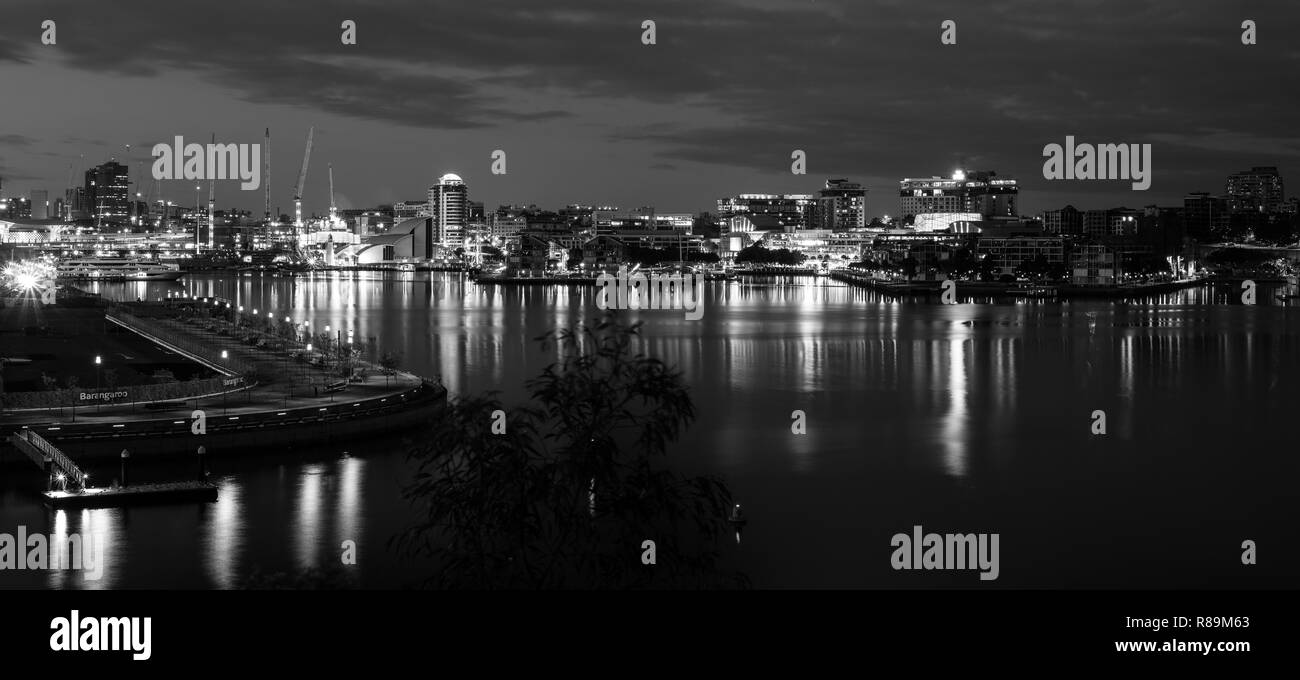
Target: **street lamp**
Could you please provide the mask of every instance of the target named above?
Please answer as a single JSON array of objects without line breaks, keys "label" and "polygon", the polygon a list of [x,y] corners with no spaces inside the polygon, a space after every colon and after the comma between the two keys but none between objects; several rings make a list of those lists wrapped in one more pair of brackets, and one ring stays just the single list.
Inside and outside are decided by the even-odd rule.
[{"label": "street lamp", "polygon": [[100,406],[102,399],[99,393],[100,387],[100,376],[101,356],[96,355],[94,361],[96,368],[96,411],[99,412]]}]

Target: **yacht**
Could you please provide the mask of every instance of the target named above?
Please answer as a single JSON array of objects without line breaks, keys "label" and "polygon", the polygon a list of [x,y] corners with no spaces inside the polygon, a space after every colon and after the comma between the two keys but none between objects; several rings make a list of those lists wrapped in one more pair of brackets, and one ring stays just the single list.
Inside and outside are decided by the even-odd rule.
[{"label": "yacht", "polygon": [[172,281],[181,278],[183,273],[176,264],[166,264],[142,258],[108,257],[91,257],[59,260],[56,270],[57,277],[65,279],[83,279],[133,281]]}]

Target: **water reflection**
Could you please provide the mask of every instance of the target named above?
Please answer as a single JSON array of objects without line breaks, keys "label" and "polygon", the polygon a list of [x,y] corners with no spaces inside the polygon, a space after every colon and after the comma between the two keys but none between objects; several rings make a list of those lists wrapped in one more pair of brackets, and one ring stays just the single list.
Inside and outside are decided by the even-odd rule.
[{"label": "water reflection", "polygon": [[246,527],[243,515],[244,502],[242,486],[235,479],[225,478],[218,483],[218,498],[207,526],[207,535],[204,542],[205,552],[204,565],[215,588],[222,589],[232,589],[238,585],[241,547],[240,542],[246,535]]},{"label": "water reflection", "polygon": [[364,485],[365,460],[349,456],[338,462],[338,497],[334,505],[336,509],[334,545],[341,546],[344,541],[354,541],[359,553],[363,545],[363,534],[364,508],[362,496]]},{"label": "water reflection", "polygon": [[[1284,378],[1300,370],[1300,334],[1294,333],[1294,311],[1280,307],[1243,308],[1208,287],[1125,304],[1091,301],[978,304],[946,308],[924,299],[899,299],[823,281],[814,286],[773,280],[707,285],[703,320],[688,322],[680,311],[645,310],[625,316],[645,322],[638,349],[679,369],[692,393],[698,419],[671,453],[690,472],[720,473],[764,516],[825,517],[827,528],[779,518],[745,541],[745,550],[764,553],[763,567],[781,585],[825,576],[807,561],[785,567],[774,546],[800,545],[829,554],[844,548],[844,530],[877,529],[881,499],[897,496],[895,508],[940,507],[953,499],[935,491],[934,480],[972,486],[1007,485],[1017,491],[1057,487],[1085,475],[1096,498],[1128,497],[1121,486],[1134,469],[1101,469],[1087,429],[1091,411],[1104,408],[1112,431],[1105,450],[1126,451],[1135,467],[1163,451],[1204,451],[1212,430],[1182,424],[1223,422],[1221,404],[1231,404],[1233,433],[1284,431],[1300,398],[1300,387]],[[295,278],[192,276],[172,286],[198,294],[215,294],[325,328],[355,328],[358,338],[373,336],[417,373],[440,376],[453,393],[501,390],[507,403],[526,399],[522,383],[559,357],[556,347],[539,351],[534,336],[598,315],[593,291],[585,288],[476,286],[459,274],[330,273]],[[393,490],[400,450],[362,445],[341,460],[284,463],[282,484],[276,470],[257,467],[223,481],[220,502],[198,525],[122,536],[123,545],[148,547],[116,553],[114,567],[157,549],[170,532],[193,530],[204,539],[201,574],[215,587],[229,587],[253,564],[312,567],[337,559],[342,540],[374,547],[398,531],[411,513]],[[142,584],[150,564],[139,557],[104,583]],[[1049,526],[1062,517],[1035,508],[1024,522]],[[808,434],[792,435],[790,413],[806,411]],[[1286,477],[1277,474],[1253,481],[1259,494]],[[1159,447],[1124,449],[1124,442],[1146,442],[1158,431]],[[1181,465],[1169,475],[1193,475],[1214,466]],[[104,531],[118,531],[123,516],[103,514]],[[78,580],[50,576],[52,587],[84,587]],[[66,533],[82,519],[55,515]],[[117,295],[135,297],[139,288],[119,285]],[[164,296],[169,284],[148,284]],[[1077,515],[1103,517],[1085,508]]]},{"label": "water reflection", "polygon": [[956,338],[948,341],[948,355],[946,369],[948,380],[947,388],[948,408],[943,418],[944,452],[944,466],[949,474],[959,477],[965,476],[967,469],[966,451],[967,433],[967,382],[966,367],[967,355],[964,349],[967,345],[966,338]]},{"label": "water reflection", "polygon": [[319,565],[318,552],[323,531],[321,509],[322,504],[324,468],[323,464],[313,463],[303,467],[299,475],[297,486],[297,510],[293,523],[295,531],[295,558],[298,569],[308,569]]},{"label": "water reflection", "polygon": [[[123,565],[118,562],[118,556],[123,553],[118,544],[125,536],[121,526],[122,509],[84,509],[72,511],[60,509],[53,511],[47,546],[48,571],[46,579],[47,587],[97,590],[114,588]],[[56,559],[61,568],[53,569]],[[88,569],[70,568],[74,566]],[[94,578],[97,571],[99,578]]]}]

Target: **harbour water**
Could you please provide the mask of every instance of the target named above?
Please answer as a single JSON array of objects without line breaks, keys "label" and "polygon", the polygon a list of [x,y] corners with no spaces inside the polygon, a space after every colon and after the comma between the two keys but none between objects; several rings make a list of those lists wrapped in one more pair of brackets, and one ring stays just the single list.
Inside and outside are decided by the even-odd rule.
[{"label": "harbour water", "polygon": [[[1295,519],[1300,462],[1295,453],[1300,396],[1300,314],[1261,289],[1260,306],[1242,306],[1229,286],[1196,288],[1141,302],[981,300],[947,307],[932,299],[891,299],[825,278],[773,278],[707,283],[702,320],[687,320],[681,310],[623,312],[644,321],[642,350],[679,368],[694,397],[697,420],[669,454],[681,470],[722,475],[751,520],[739,542],[727,545],[724,558],[761,588],[1013,587],[1291,587],[1300,556]],[[338,562],[343,540],[357,544],[356,583],[365,588],[398,588],[418,581],[428,566],[402,560],[385,544],[413,518],[399,491],[410,475],[405,456],[409,441],[395,439],[322,446],[317,450],[212,461],[221,500],[217,504],[53,512],[39,505],[39,472],[13,468],[0,477],[0,532],[90,533],[106,543],[103,578],[91,582],[72,572],[0,571],[0,588],[231,588],[255,570],[278,573]],[[413,372],[440,377],[453,395],[499,389],[507,402],[526,399],[523,383],[556,357],[539,349],[535,336],[598,315],[593,288],[478,286],[456,273],[334,272],[307,276],[196,274],[174,283],[104,284],[89,289],[118,299],[153,298],[171,291],[227,297],[248,308],[374,338]],[[894,571],[890,538],[918,525],[927,531],[1001,534],[1001,569],[997,581],[980,581],[975,571]],[[1246,567],[1239,559],[1246,539],[1259,545],[1259,564]],[[791,433],[793,411],[805,412],[806,434]],[[1092,434],[1096,411],[1105,411],[1106,435]]]}]

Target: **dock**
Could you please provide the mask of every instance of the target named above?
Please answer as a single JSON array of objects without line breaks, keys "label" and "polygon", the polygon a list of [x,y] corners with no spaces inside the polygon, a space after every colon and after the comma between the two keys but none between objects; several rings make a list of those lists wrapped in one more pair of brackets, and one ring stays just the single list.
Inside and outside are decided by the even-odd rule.
[{"label": "dock", "polygon": [[[43,493],[45,504],[54,508],[97,508],[127,505],[196,502],[215,502],[217,498],[217,487],[206,480],[105,487],[99,488],[89,486],[89,477],[64,452],[35,432],[25,428],[10,435],[9,442],[47,473],[47,490]],[[122,452],[124,471],[127,454]],[[60,485],[59,491],[53,488],[56,482]]]},{"label": "dock", "polygon": [[136,485],[124,487],[82,489],[74,492],[56,491],[44,491],[45,504],[55,509],[72,508],[98,508],[131,505],[201,502],[215,502],[217,498],[217,487],[211,483],[194,481]]},{"label": "dock", "polygon": [[[956,282],[960,296],[1074,298],[1094,298],[1101,299],[1138,298],[1166,294],[1215,282],[1210,277],[1155,283],[1112,285],[1098,285],[1059,283],[1039,284],[963,281]],[[940,294],[942,281],[903,281],[875,279],[866,274],[843,269],[831,273],[831,278],[855,287],[870,289],[892,297],[898,297],[915,295],[932,296]],[[1036,289],[1052,289],[1054,296],[1026,296],[1022,289],[1027,285]]]},{"label": "dock", "polygon": [[548,286],[572,286],[591,287],[596,285],[597,281],[596,277],[564,277],[560,276],[550,277],[526,276],[482,276],[471,279],[475,284],[482,285]]}]

